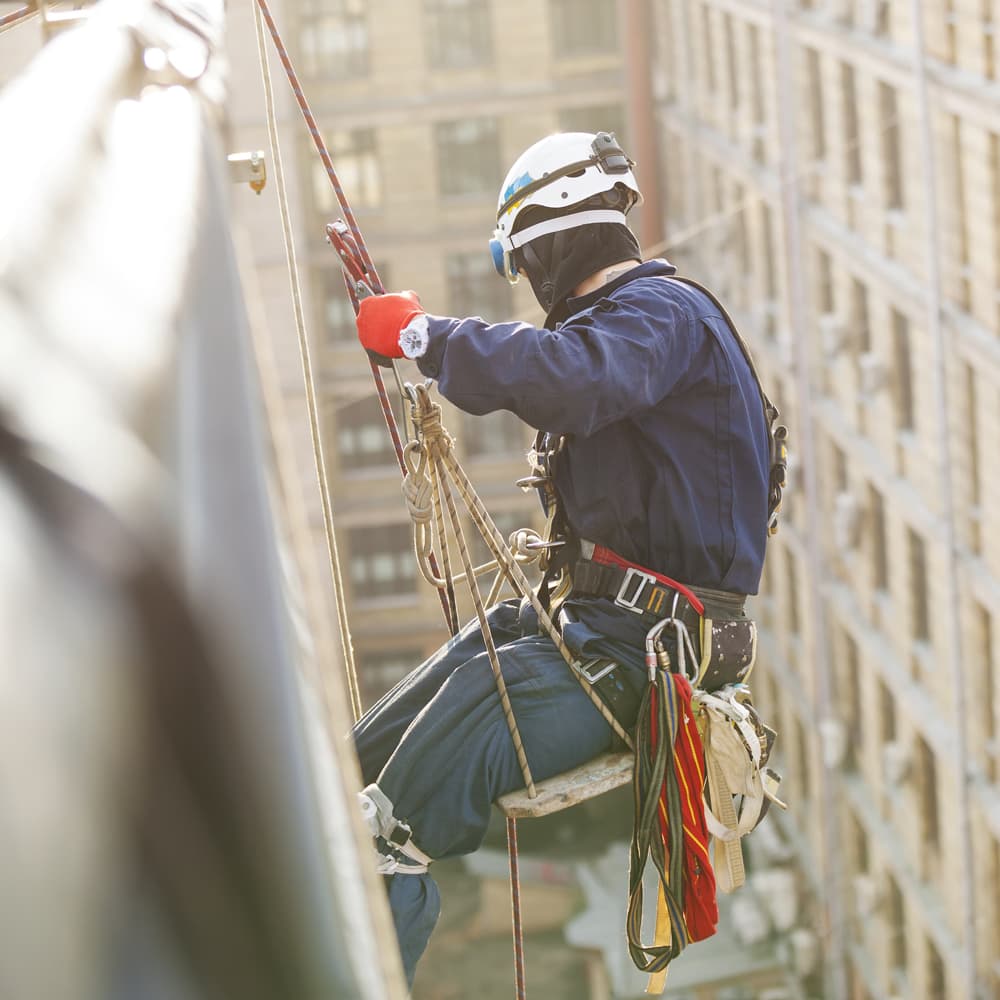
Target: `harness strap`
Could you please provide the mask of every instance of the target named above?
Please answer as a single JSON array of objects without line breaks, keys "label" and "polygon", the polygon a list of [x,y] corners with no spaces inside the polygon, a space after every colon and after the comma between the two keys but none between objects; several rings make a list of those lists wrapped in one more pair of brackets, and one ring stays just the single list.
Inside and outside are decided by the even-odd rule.
[{"label": "harness strap", "polygon": [[761,399],[767,429],[768,427],[770,460],[768,510],[768,535],[774,535],[777,531],[777,515],[780,509],[787,467],[787,427],[775,424],[781,414],[765,392],[748,346],[726,308],[711,290],[692,278],[674,275],[665,279],[683,283],[705,295],[717,308],[733,335],[747,363]]},{"label": "harness strap", "polygon": [[655,580],[684,596],[699,615],[704,614],[705,605],[689,587],[667,576],[627,560],[607,547],[581,538],[580,545],[581,557],[602,566],[610,566],[625,570],[627,579],[629,573],[640,574],[645,578]]}]

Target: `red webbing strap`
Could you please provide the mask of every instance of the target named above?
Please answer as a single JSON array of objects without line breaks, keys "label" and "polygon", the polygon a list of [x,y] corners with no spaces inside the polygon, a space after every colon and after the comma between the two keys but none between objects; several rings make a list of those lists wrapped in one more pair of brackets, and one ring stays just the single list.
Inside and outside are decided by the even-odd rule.
[{"label": "red webbing strap", "polygon": [[704,604],[689,587],[671,578],[624,559],[612,550],[604,546],[595,544],[591,561],[603,565],[635,570],[651,577],[682,594],[699,615],[704,615]]},{"label": "red webbing strap", "polygon": [[[674,746],[674,763],[679,783],[685,854],[683,903],[685,920],[690,941],[700,941],[715,934],[719,917],[716,890],[716,882],[708,850],[709,835],[702,796],[705,780],[704,750],[692,707],[692,690],[689,681],[681,675],[673,675],[681,708],[681,720]],[[661,814],[661,823],[665,818],[665,809]]]}]

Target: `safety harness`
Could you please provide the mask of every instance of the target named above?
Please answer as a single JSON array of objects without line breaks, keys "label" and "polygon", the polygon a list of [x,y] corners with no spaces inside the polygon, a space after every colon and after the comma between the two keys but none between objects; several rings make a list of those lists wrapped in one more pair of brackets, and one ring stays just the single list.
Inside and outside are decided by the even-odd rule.
[{"label": "safety harness", "polygon": [[[669,963],[690,943],[713,935],[718,921],[716,891],[731,892],[745,882],[741,839],[761,821],[772,801],[785,808],[776,792],[781,778],[766,765],[777,734],[761,722],[746,683],[756,659],[757,625],[744,614],[744,595],[688,586],[662,573],[627,560],[605,546],[572,536],[553,481],[565,439],[540,432],[529,456],[533,472],[517,484],[537,490],[547,519],[547,559],[539,596],[555,608],[569,595],[605,597],[647,622],[646,659],[649,681],[637,709],[631,687],[620,682],[618,663],[606,658],[587,663],[587,678],[619,720],[635,719],[633,788],[634,810],[626,933],[630,956],[638,968],[651,974],[648,993],[662,993]],[[751,354],[729,313],[711,291],[692,279],[674,276],[665,280],[679,281],[703,293],[717,308],[733,334],[757,386],[769,438],[768,537],[776,534],[787,465],[787,427],[778,423],[779,412],[764,391]],[[653,944],[642,943],[643,875],[651,860],[660,879]]]}]

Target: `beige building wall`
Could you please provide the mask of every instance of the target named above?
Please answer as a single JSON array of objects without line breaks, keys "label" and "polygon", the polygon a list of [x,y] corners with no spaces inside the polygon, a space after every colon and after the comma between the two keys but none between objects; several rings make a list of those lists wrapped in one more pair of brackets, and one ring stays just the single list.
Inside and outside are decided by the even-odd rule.
[{"label": "beige building wall", "polygon": [[823,995],[861,1000],[900,997],[958,1000],[1000,995],[1000,757],[997,623],[1000,619],[1000,309],[1000,89],[996,82],[996,4],[926,0],[921,4],[821,0],[767,4],[721,0],[665,0],[657,8],[658,108],[667,184],[667,254],[726,294],[751,339],[768,387],[789,424],[794,459],[781,530],[771,547],[757,614],[767,627],[765,651],[754,685],[762,710],[779,728],[780,765],[791,809],[776,822],[801,871],[802,923],[813,928],[827,962]]}]

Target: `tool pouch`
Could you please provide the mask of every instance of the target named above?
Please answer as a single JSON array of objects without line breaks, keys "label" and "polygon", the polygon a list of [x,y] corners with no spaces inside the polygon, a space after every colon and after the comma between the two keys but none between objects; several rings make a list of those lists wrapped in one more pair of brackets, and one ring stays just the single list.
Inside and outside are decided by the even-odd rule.
[{"label": "tool pouch", "polygon": [[731,620],[716,620],[706,616],[701,620],[701,662],[695,686],[707,692],[716,691],[727,684],[745,683],[755,664],[757,648],[757,625],[753,620],[746,618]]}]

